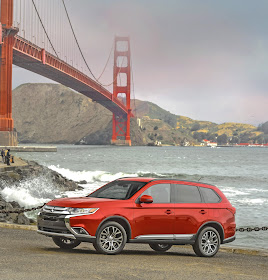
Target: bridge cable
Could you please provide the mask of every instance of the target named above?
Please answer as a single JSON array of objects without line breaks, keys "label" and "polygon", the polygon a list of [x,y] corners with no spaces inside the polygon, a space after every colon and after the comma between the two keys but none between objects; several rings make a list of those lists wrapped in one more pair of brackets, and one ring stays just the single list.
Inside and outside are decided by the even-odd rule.
[{"label": "bridge cable", "polygon": [[55,53],[57,57],[58,58],[59,58],[57,53],[49,37],[42,21],[36,6],[34,0],[32,0],[33,5],[35,9],[37,15],[41,24],[48,39],[52,48]]},{"label": "bridge cable", "polygon": [[71,29],[77,45],[79,49],[81,55],[89,71],[96,81],[97,81],[97,79],[94,75],[87,63],[81,49],[76,36],[72,25],[70,19],[66,6],[64,0],[62,0],[63,5],[68,19]]},{"label": "bridge cable", "polygon": [[[117,79],[115,79],[109,84],[102,84],[99,80],[105,70],[105,69],[107,66],[108,62],[110,59],[112,51],[112,48],[111,50],[107,61],[103,71],[102,72],[99,78],[96,78],[95,76],[88,65],[84,56],[81,49],[74,31],[69,15],[65,4],[64,0],[62,0],[63,5],[69,22],[73,35],[75,39],[76,43],[84,62],[88,69],[91,74],[96,81],[102,86],[106,87],[112,85],[115,81]],[[123,60],[120,68],[118,72],[118,74],[120,73],[122,66],[123,62]]]},{"label": "bridge cable", "polygon": [[110,61],[110,59],[112,52],[114,48],[114,44],[113,43],[110,51],[109,56],[107,60],[103,70],[99,77],[98,77],[97,81],[99,81],[99,80],[102,76],[105,71],[109,61]]}]

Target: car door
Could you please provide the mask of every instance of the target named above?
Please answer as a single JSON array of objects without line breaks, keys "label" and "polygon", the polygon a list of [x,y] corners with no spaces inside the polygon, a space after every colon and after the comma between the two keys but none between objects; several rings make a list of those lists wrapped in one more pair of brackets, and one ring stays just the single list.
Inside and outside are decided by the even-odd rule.
[{"label": "car door", "polygon": [[173,239],[174,227],[174,216],[173,203],[171,203],[171,199],[170,194],[171,190],[170,188],[170,184],[154,184],[144,191],[141,195],[149,195],[153,197],[153,202],[149,204],[145,203],[136,203],[136,206],[134,208],[134,221],[133,236],[134,238],[151,239]]},{"label": "car door", "polygon": [[171,194],[172,200],[171,200],[174,204],[174,217],[175,215],[174,231],[175,235],[174,236],[175,239],[191,239],[194,234],[196,234],[199,228],[205,221],[209,219],[209,212],[207,206],[207,204],[202,201],[201,195],[198,187],[193,185],[179,184],[171,184]]}]

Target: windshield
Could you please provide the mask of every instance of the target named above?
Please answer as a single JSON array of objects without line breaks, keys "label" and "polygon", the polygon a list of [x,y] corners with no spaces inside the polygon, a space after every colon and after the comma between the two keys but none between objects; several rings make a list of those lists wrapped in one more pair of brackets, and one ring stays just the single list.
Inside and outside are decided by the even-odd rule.
[{"label": "windshield", "polygon": [[114,181],[102,187],[91,194],[87,197],[103,198],[116,199],[125,200],[130,198],[139,190],[146,184],[146,182],[128,181],[121,181],[117,180],[119,181]]}]

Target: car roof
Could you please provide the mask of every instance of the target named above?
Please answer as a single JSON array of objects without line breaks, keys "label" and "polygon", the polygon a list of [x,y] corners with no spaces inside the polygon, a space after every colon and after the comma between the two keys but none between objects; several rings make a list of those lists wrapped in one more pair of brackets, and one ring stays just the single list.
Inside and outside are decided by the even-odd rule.
[{"label": "car roof", "polygon": [[133,181],[144,182],[149,183],[147,182],[158,181],[169,181],[178,182],[180,184],[186,183],[190,185],[193,184],[201,186],[207,186],[216,188],[215,186],[210,184],[194,181],[190,181],[178,179],[168,178],[160,178],[142,177],[122,177],[124,178],[120,178],[117,180]]}]

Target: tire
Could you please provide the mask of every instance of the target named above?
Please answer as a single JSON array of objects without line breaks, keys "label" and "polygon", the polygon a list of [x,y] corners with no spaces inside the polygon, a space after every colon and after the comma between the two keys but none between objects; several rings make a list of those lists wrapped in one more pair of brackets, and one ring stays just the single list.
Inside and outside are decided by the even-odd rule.
[{"label": "tire", "polygon": [[160,252],[164,252],[169,250],[172,246],[171,244],[159,243],[160,244],[156,243],[152,243],[148,245],[155,251]]},{"label": "tire", "polygon": [[64,238],[62,237],[52,237],[53,240],[55,244],[59,247],[63,249],[72,249],[78,246],[81,242],[77,240]]},{"label": "tire", "polygon": [[106,223],[100,227],[96,236],[96,240],[93,244],[94,248],[100,253],[104,254],[113,255],[118,254],[123,250],[127,240],[127,235],[125,229],[119,223],[111,221]]},{"label": "tire", "polygon": [[218,251],[220,247],[220,243],[221,241],[220,236],[218,232],[215,228],[211,227],[204,227],[206,228],[202,229],[197,238],[193,246],[193,249],[196,255],[202,257],[213,257]]}]

